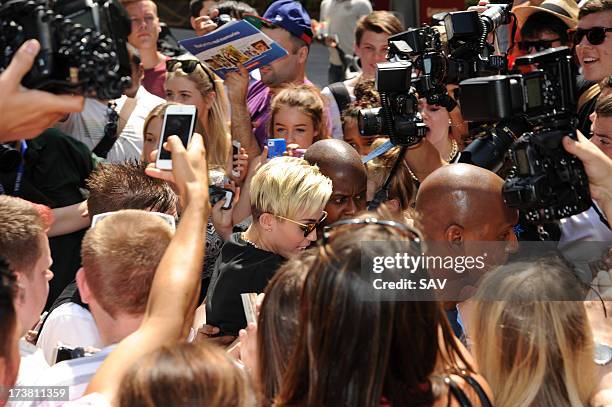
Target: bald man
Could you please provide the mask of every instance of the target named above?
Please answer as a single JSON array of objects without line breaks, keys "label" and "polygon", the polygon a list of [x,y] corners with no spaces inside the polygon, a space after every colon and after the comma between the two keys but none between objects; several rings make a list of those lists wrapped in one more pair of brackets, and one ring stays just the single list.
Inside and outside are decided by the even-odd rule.
[{"label": "bald man", "polygon": [[448,245],[439,245],[441,251],[443,247],[449,247],[449,253],[455,253],[454,248],[463,243],[472,241],[483,242],[504,241],[512,244],[499,246],[500,252],[488,253],[488,264],[497,265],[505,263],[508,253],[516,249],[517,240],[513,228],[518,220],[518,211],[507,207],[503,201],[502,193],[503,179],[492,172],[479,167],[467,164],[452,164],[440,168],[430,174],[422,183],[416,198],[417,226],[422,232],[426,241],[446,242]]},{"label": "bald man", "polygon": [[360,212],[366,210],[367,173],[359,155],[353,147],[342,140],[336,139],[319,140],[308,148],[303,158],[311,164],[316,164],[324,175],[331,179],[333,189],[332,194],[325,208],[328,214],[326,225],[332,224],[338,220],[355,217]]},{"label": "bald man", "polygon": [[518,220],[518,211],[507,207],[503,201],[502,194],[503,179],[492,172],[479,167],[467,164],[450,164],[435,170],[422,182],[416,198],[416,216],[415,225],[420,229],[427,244],[427,256],[450,256],[456,259],[483,256],[484,267],[480,269],[473,267],[461,273],[446,269],[427,269],[431,277],[448,279],[445,291],[440,294],[440,300],[444,301],[448,319],[457,337],[462,337],[462,329],[458,322],[458,312],[456,306],[460,299],[469,297],[482,274],[492,267],[505,263],[509,254],[517,250],[518,244],[513,228]]}]

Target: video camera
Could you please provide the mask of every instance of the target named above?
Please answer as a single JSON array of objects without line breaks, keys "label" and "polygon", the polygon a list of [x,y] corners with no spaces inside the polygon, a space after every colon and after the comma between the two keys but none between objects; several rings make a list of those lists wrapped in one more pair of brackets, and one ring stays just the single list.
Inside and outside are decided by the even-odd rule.
[{"label": "video camera", "polygon": [[[524,74],[494,76],[468,79],[460,83],[462,114],[467,121],[497,123],[488,136],[473,142],[461,155],[458,161],[471,163],[491,169],[502,160],[509,148],[513,168],[503,187],[504,199],[508,206],[523,210],[527,220],[536,223],[560,219],[582,212],[591,206],[587,175],[580,160],[566,152],[561,143],[564,136],[575,138],[576,109],[575,76],[570,48],[559,47],[515,59],[517,66],[533,65],[538,69]],[[492,156],[498,158],[499,162],[491,161]],[[518,140],[516,136],[523,134]]]},{"label": "video camera", "polygon": [[442,105],[450,111],[455,107],[454,102],[446,93],[446,84],[457,84],[464,79],[507,72],[507,60],[505,55],[493,55],[494,47],[486,42],[488,34],[495,31],[500,25],[506,24],[510,21],[512,2],[498,4],[491,4],[487,10],[481,14],[475,11],[462,11],[447,13],[444,18],[446,38],[441,34],[441,28],[427,26],[408,30],[389,38],[389,58],[411,59],[419,75],[412,81],[420,97],[427,98],[428,103]]},{"label": "video camera", "polygon": [[21,82],[25,87],[44,90],[59,94],[74,93],[104,99],[115,99],[120,97],[125,89],[131,85],[131,67],[126,45],[131,29],[131,22],[125,10],[117,0],[9,0],[0,2],[0,46],[3,51],[0,55],[0,69],[5,69],[22,43],[30,39],[37,39],[42,46],[32,68]]},{"label": "video camera", "polygon": [[410,146],[418,143],[425,135],[427,129],[418,112],[418,101],[415,91],[411,86],[412,63],[408,61],[399,61],[397,62],[386,62],[377,64],[376,77],[376,88],[380,95],[381,103],[381,108],[363,109],[359,112],[358,119],[360,132],[364,136],[387,135],[393,145]]}]

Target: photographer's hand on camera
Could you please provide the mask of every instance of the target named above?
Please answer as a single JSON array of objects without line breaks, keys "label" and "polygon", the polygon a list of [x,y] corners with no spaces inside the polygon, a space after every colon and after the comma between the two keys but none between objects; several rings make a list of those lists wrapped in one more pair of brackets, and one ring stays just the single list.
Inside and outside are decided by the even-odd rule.
[{"label": "photographer's hand on camera", "polygon": [[0,93],[2,97],[0,101],[0,141],[11,141],[32,138],[37,136],[67,114],[82,111],[84,104],[83,96],[61,95],[55,95],[44,91],[25,89],[20,85],[23,78],[32,67],[34,60],[40,49],[40,43],[36,40],[29,40],[22,44],[9,65],[0,75]]},{"label": "photographer's hand on camera", "polygon": [[608,220],[612,220],[612,179],[609,174],[612,174],[612,160],[608,157],[602,151],[579,132],[577,132],[578,141],[574,140],[569,137],[564,137],[563,142],[564,148],[570,153],[576,156],[583,162],[589,181],[589,187],[591,196],[603,210],[604,214]]},{"label": "photographer's hand on camera", "polygon": [[197,36],[202,36],[207,34],[217,29],[218,27],[216,23],[212,20],[219,15],[219,11],[217,9],[213,9],[210,14],[211,15],[206,15],[198,17],[193,20],[194,24],[193,25]]}]

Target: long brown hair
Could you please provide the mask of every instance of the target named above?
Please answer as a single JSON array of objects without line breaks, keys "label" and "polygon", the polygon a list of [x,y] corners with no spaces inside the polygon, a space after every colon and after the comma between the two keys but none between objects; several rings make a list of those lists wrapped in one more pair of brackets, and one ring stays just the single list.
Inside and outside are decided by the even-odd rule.
[{"label": "long brown hair", "polygon": [[314,131],[317,131],[317,136],[313,138],[313,143],[322,139],[330,138],[330,130],[328,126],[325,100],[318,89],[311,85],[303,84],[298,86],[293,85],[285,87],[275,95],[270,104],[270,119],[268,123],[268,133],[272,139],[274,132],[274,118],[281,106],[294,107],[298,109],[312,120]]},{"label": "long brown hair", "polygon": [[308,271],[308,265],[313,262],[315,255],[311,252],[307,252],[300,258],[291,260],[282,266],[266,287],[265,294],[258,319],[258,361],[259,371],[257,372],[259,389],[261,393],[261,399],[264,405],[270,405],[280,388],[283,377],[291,360],[286,356],[291,354],[294,346],[298,329],[299,307],[303,283]]},{"label": "long brown hair", "polygon": [[[341,405],[372,407],[379,406],[383,397],[393,405],[412,406],[431,405],[439,395],[435,393],[431,380],[438,364],[448,367],[472,369],[459,350],[443,309],[437,301],[388,301],[373,294],[371,283],[361,272],[362,256],[390,256],[407,251],[407,238],[400,235],[396,229],[378,225],[347,226],[349,233],[345,233],[340,229],[333,235],[330,243],[321,246],[305,280],[301,301],[299,330],[296,334],[296,345],[275,405],[333,406]],[[384,241],[386,245],[362,249],[362,244],[374,241]]]},{"label": "long brown hair", "polygon": [[248,377],[222,349],[211,343],[179,343],[159,348],[144,357],[130,369],[121,385],[119,393],[119,407],[183,406],[204,405],[210,407],[250,407],[256,405],[256,399],[252,391]]}]

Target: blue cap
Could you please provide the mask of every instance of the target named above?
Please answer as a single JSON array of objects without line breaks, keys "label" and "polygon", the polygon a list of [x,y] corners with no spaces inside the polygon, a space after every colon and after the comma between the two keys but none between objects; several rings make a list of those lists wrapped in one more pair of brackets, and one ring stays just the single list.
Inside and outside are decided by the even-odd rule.
[{"label": "blue cap", "polygon": [[262,17],[252,16],[253,15],[244,16],[244,19],[259,29],[263,26],[270,27],[279,27],[288,31],[294,36],[303,40],[306,44],[310,45],[313,39],[313,35],[310,18],[307,12],[299,1],[291,0],[278,0],[270,5]]}]

